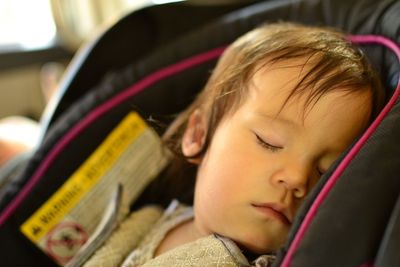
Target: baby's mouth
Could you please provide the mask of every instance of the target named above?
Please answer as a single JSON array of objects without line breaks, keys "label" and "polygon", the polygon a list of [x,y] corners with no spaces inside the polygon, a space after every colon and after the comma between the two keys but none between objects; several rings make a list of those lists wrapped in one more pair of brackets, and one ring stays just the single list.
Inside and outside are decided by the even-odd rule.
[{"label": "baby's mouth", "polygon": [[275,203],[252,203],[251,205],[259,212],[264,214],[269,217],[272,217],[280,221],[284,224],[290,226],[292,222],[289,218],[288,213],[288,208],[287,208],[283,205]]}]

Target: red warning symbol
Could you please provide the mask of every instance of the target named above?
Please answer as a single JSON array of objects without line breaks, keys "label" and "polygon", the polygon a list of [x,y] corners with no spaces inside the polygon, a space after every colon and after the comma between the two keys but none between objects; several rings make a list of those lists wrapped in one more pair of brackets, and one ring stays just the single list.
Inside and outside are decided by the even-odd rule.
[{"label": "red warning symbol", "polygon": [[65,222],[61,223],[51,230],[47,236],[46,245],[46,250],[48,254],[52,257],[59,263],[64,264],[68,262],[78,251],[81,246],[87,241],[88,235],[81,225],[77,223],[71,222]]}]

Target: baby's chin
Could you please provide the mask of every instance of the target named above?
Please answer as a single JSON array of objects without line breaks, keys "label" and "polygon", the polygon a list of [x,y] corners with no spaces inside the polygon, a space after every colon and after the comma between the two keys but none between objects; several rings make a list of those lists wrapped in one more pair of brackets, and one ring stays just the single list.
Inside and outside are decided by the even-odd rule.
[{"label": "baby's chin", "polygon": [[286,240],[286,236],[281,238],[269,239],[259,239],[259,238],[251,240],[234,240],[237,245],[244,251],[250,254],[258,255],[269,254],[275,254],[284,244]]}]

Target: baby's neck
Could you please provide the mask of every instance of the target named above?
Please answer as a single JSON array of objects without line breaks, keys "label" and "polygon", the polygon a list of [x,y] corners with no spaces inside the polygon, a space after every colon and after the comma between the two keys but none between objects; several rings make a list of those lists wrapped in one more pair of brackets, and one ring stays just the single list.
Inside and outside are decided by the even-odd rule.
[{"label": "baby's neck", "polygon": [[155,251],[155,256],[157,256],[179,246],[196,240],[202,236],[196,229],[193,218],[192,220],[185,221],[175,227],[169,231],[167,233]]}]

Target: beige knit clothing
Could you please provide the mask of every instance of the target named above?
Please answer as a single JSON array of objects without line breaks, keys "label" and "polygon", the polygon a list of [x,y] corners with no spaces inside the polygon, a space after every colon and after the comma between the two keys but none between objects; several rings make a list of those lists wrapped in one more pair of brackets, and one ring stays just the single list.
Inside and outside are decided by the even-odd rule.
[{"label": "beige knit clothing", "polygon": [[138,211],[133,213],[124,220],[121,224],[112,234],[102,247],[95,252],[92,256],[84,265],[84,267],[109,267],[120,266],[122,262],[129,253],[137,247],[140,242],[162,215],[162,209],[156,206],[150,206],[142,208]]},{"label": "beige knit clothing", "polygon": [[192,208],[181,205],[175,200],[170,205],[165,212],[163,216],[154,226],[152,230],[142,241],[139,245],[125,260],[122,267],[135,267],[139,266],[146,267],[177,266],[183,267],[188,266],[232,267],[237,266],[246,266],[267,267],[271,265],[275,257],[268,255],[263,255],[256,259],[253,263],[249,263],[239,248],[232,240],[216,235],[211,235],[177,247],[162,254],[156,257],[154,255],[157,248],[169,231],[183,222],[193,218],[193,212]]},{"label": "beige knit clothing", "polygon": [[216,235],[211,235],[177,247],[166,252],[156,257],[154,255],[157,248],[168,232],[183,222],[193,218],[193,211],[191,207],[187,207],[174,200],[163,213],[160,208],[153,206],[146,207],[132,213],[115,231],[103,246],[85,263],[84,267],[112,267],[116,266],[129,267],[135,267],[139,266],[146,267],[177,266],[183,267],[196,266],[224,267],[243,266],[268,267],[272,264],[275,256],[267,255],[259,256],[252,264],[247,260],[239,248],[232,240]]}]

